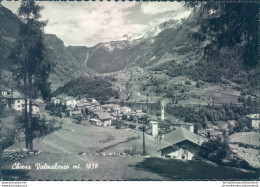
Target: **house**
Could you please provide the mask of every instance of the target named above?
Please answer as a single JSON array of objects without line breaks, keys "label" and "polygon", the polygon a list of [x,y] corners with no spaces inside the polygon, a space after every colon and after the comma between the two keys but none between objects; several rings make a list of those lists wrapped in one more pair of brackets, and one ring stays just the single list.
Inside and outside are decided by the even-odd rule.
[{"label": "house", "polygon": [[3,85],[0,85],[1,95],[2,97],[6,97],[7,96],[12,95],[12,90],[8,88]]},{"label": "house", "polygon": [[35,100],[37,103],[44,103],[44,102],[43,98],[40,97]]},{"label": "house", "polygon": [[87,108],[85,107],[90,106],[93,104],[90,102],[85,98],[83,99],[75,101],[78,103],[76,103],[78,107],[82,107]]},{"label": "house", "polygon": [[98,112],[96,113],[97,115],[99,120],[102,122],[103,126],[107,127],[110,126],[111,126],[112,122],[112,120],[110,116],[110,114],[103,112]]},{"label": "house", "polygon": [[142,115],[143,114],[142,110],[136,110],[136,114],[138,115]]},{"label": "house", "polygon": [[64,97],[63,99],[62,97],[61,103],[64,105],[69,106],[75,108],[77,104],[76,98],[75,100],[73,97]]},{"label": "house", "polygon": [[[17,111],[23,111],[25,108],[25,102],[24,98],[18,98],[14,99],[13,109]],[[32,114],[36,114],[40,112],[39,106],[34,102],[32,102]],[[29,100],[27,103],[27,112],[29,112]]]},{"label": "house", "polygon": [[5,97],[6,96],[10,95],[10,91],[6,89],[1,91],[1,95]]},{"label": "house", "polygon": [[114,120],[121,121],[123,118],[123,114],[110,114],[111,118]]},{"label": "house", "polygon": [[196,155],[199,152],[201,144],[205,141],[202,137],[196,134],[195,134],[184,128],[179,128],[179,129],[165,135],[164,140],[169,145],[165,145],[161,150],[160,148],[161,154],[161,156],[170,157],[170,158],[187,160],[191,160],[195,154]]},{"label": "house", "polygon": [[95,105],[100,105],[100,103],[95,99],[91,99],[91,103]]},{"label": "house", "polygon": [[109,113],[112,112],[112,108],[110,106],[106,105],[102,105],[101,108],[102,110]]},{"label": "house", "polygon": [[134,114],[134,121],[137,121],[145,114],[141,111],[143,110],[136,110]]},{"label": "house", "polygon": [[73,118],[82,117],[82,115],[81,111],[69,111],[70,117]]},{"label": "house", "polygon": [[78,101],[77,105],[78,109],[83,109],[92,107],[91,106],[91,104],[89,103],[79,103]]},{"label": "house", "polygon": [[194,133],[194,124],[181,121],[175,121],[173,124],[173,125],[175,129],[184,128],[188,130],[193,133]]},{"label": "house", "polygon": [[103,108],[99,105],[94,105],[92,104],[91,106],[92,110],[97,110],[101,111],[102,109]]},{"label": "house", "polygon": [[117,106],[117,105],[112,108],[112,109],[115,115],[116,114],[120,114],[121,113],[120,110],[120,106]]},{"label": "house", "polygon": [[[40,112],[39,105],[38,105],[35,103],[33,103],[32,106],[32,114],[38,114]],[[27,108],[27,109],[29,113],[29,105]]]},{"label": "house", "polygon": [[13,107],[12,108],[17,111],[21,111],[24,110],[25,106],[25,102],[24,98],[14,98],[13,103]]},{"label": "house", "polygon": [[80,104],[85,103],[89,103],[88,99],[84,98],[82,99],[77,101],[77,104],[79,104],[82,103]]},{"label": "house", "polygon": [[251,114],[246,116],[251,120],[251,124],[254,129],[259,130],[260,122],[260,114]]},{"label": "house", "polygon": [[62,99],[58,97],[52,97],[51,100],[51,104],[52,102],[55,106],[56,105],[60,104]]},{"label": "house", "polygon": [[91,124],[98,125],[102,125],[106,127],[111,126],[112,122],[112,118],[111,118],[110,114],[100,111],[96,111],[94,115],[94,118],[90,119],[89,120]]},{"label": "house", "polygon": [[10,109],[14,109],[13,104],[14,106],[15,99],[20,98],[18,99],[22,98],[21,99],[23,98],[21,93],[17,91],[14,90],[14,91],[10,89],[5,87],[2,85],[0,85],[1,92],[0,93],[1,93],[1,97],[3,102],[6,106],[6,107]]},{"label": "house", "polygon": [[98,119],[91,118],[93,119],[89,119],[89,122],[94,125],[101,126],[102,124],[102,122]]},{"label": "house", "polygon": [[121,107],[121,112],[126,115],[130,113],[131,113],[131,108],[124,106],[125,107]]},{"label": "house", "polygon": [[158,125],[159,127],[158,122],[154,121],[150,121],[149,124],[149,125],[152,130],[152,135],[153,137],[157,137],[158,135],[159,128]]},{"label": "house", "polygon": [[194,133],[194,124],[190,123],[184,123],[183,126],[183,128],[185,128],[191,132]]}]

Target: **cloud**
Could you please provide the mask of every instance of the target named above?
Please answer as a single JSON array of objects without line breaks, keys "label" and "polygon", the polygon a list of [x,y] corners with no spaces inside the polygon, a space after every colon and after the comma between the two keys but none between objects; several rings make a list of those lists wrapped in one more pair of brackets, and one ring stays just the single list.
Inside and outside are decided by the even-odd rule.
[{"label": "cloud", "polygon": [[83,45],[92,46],[98,43],[103,42],[107,42],[113,40],[118,40],[130,29],[130,25],[124,24],[125,18],[128,13],[126,10],[127,8],[135,6],[135,2],[130,2],[126,3],[120,2],[88,2],[74,3],[70,7],[67,2],[64,7],[61,3],[57,3],[53,4],[44,2],[45,9],[43,12],[45,19],[49,18],[49,23],[46,29],[46,33],[53,33],[58,35],[64,41],[66,45]]},{"label": "cloud", "polygon": [[[146,3],[142,2],[128,1],[123,2],[105,1],[85,2],[69,1],[65,2],[59,1],[39,1],[39,4],[46,8],[42,11],[42,20],[48,20],[48,24],[45,28],[45,33],[54,34],[63,40],[65,45],[93,46],[99,43],[112,41],[123,40],[123,35],[130,32],[135,33],[144,33],[161,23],[170,19],[180,19],[183,17],[187,16],[187,10],[180,2],[150,2]],[[4,1],[4,5],[15,13],[17,12],[20,2],[11,1],[11,2]]]},{"label": "cloud", "polygon": [[184,8],[183,3],[174,1],[175,2],[147,2],[142,4],[141,6],[141,10],[142,10],[144,14],[152,14],[152,15],[156,14],[163,13],[171,11],[178,11]]},{"label": "cloud", "polygon": [[182,12],[181,12],[175,16],[174,17],[173,19],[177,20],[181,20],[180,19],[188,17],[191,13],[191,10],[187,10]]}]

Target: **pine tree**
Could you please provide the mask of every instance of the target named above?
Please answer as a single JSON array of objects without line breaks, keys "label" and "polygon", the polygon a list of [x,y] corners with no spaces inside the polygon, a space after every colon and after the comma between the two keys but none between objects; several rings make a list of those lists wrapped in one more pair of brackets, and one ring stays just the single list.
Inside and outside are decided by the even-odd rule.
[{"label": "pine tree", "polygon": [[[32,106],[32,99],[37,98],[40,94],[45,101],[50,95],[50,84],[48,81],[51,66],[47,57],[46,53],[46,49],[44,43],[44,34],[43,30],[46,25],[47,21],[40,21],[41,16],[40,11],[44,8],[37,4],[32,0],[28,0],[22,2],[18,12],[19,17],[22,23],[20,27],[20,38],[17,44],[16,48],[13,52],[14,60],[13,69],[16,74],[16,78],[18,85],[19,90],[25,95],[25,99],[24,121],[26,140],[26,148],[33,149],[33,130],[35,126],[33,123]],[[27,103],[29,104],[27,107]]]}]

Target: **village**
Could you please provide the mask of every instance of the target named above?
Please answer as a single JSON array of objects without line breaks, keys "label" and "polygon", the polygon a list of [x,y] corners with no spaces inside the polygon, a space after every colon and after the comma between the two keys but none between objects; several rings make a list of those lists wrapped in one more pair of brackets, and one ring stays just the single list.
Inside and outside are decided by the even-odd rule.
[{"label": "village", "polygon": [[[96,127],[114,129],[129,129],[142,132],[154,140],[154,142],[161,146],[157,146],[155,152],[159,152],[158,156],[177,159],[188,160],[194,159],[199,151],[202,144],[211,139],[224,139],[228,132],[216,127],[215,129],[195,129],[194,124],[185,122],[166,114],[164,101],[160,101],[161,105],[160,116],[156,116],[146,113],[141,109],[133,109],[127,106],[123,106],[122,103],[109,103],[101,104],[94,98],[84,98],[78,100],[70,96],[61,95],[51,98],[50,102],[46,103],[40,98],[34,99],[32,103],[32,114],[37,115],[47,114],[52,116],[56,116],[60,118],[69,118],[72,122],[83,126],[88,124]],[[21,112],[25,109],[25,103],[22,94],[17,91],[2,87],[2,93],[5,108]],[[253,129],[257,132],[259,130],[260,118],[259,114],[252,114],[247,116],[251,120]],[[139,141],[143,141],[142,153],[149,155],[145,149],[145,140],[140,139]],[[113,140],[113,136],[109,136],[105,141],[109,141]]]}]

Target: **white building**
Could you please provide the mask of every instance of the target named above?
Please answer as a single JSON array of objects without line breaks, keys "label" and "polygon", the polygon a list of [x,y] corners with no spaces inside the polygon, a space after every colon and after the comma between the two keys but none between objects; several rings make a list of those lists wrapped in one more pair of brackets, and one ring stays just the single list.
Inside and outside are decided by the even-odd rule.
[{"label": "white building", "polygon": [[77,104],[77,100],[72,97],[65,97],[61,99],[61,102],[62,104],[68,106],[66,107],[70,107],[75,108]]},{"label": "white building", "polygon": [[246,116],[251,120],[251,124],[254,129],[259,130],[260,122],[260,114],[251,114]]},{"label": "white building", "polygon": [[89,122],[94,125],[101,126],[102,124],[101,120],[92,118],[93,119],[89,119]]},{"label": "white building", "polygon": [[120,114],[121,112],[121,111],[119,106],[115,106],[112,108],[114,112],[114,114]]},{"label": "white building", "polygon": [[182,126],[191,132],[194,133],[194,124],[190,123],[186,123]]},{"label": "white building", "polygon": [[[35,104],[33,104],[32,107],[32,114],[34,114],[34,115],[39,113],[40,111],[39,106]],[[29,106],[28,104],[27,110],[29,113]]]},{"label": "white building", "polygon": [[37,98],[35,101],[38,103],[44,103],[44,100],[40,97],[41,98]]},{"label": "white building", "polygon": [[96,112],[97,118],[101,121],[102,125],[106,127],[111,126],[112,122],[112,118],[111,118],[110,114],[103,112]]},{"label": "white building", "polygon": [[8,96],[9,94],[10,93],[6,90],[2,90],[1,92],[2,96]]},{"label": "white building", "polygon": [[92,104],[99,105],[101,104],[95,99],[93,99],[91,100]]},{"label": "white building", "polygon": [[22,98],[16,98],[15,100],[14,98],[13,109],[17,111],[21,111],[24,110],[25,106],[25,100]]},{"label": "white building", "polygon": [[66,106],[73,106],[71,107],[75,106],[74,107],[77,105],[77,101],[74,99],[66,101]]},{"label": "white building", "polygon": [[131,108],[124,106],[125,107],[121,107],[121,111],[123,114],[127,114],[131,113]]},{"label": "white building", "polygon": [[164,121],[165,117],[165,108],[164,101],[161,101],[161,121]]},{"label": "white building", "polygon": [[159,128],[158,125],[159,127],[158,122],[154,121],[150,121],[149,124],[152,129],[152,135],[153,137],[157,137],[158,135]]},{"label": "white building", "polygon": [[51,104],[52,102],[55,106],[56,105],[61,103],[61,98],[56,97],[52,97],[54,98],[51,98]]},{"label": "white building", "polygon": [[[14,99],[13,109],[17,111],[23,111],[25,108],[25,102],[24,98],[18,98]],[[39,106],[37,104],[33,103],[32,104],[32,114],[34,114],[34,115],[40,112]],[[27,112],[29,112],[29,101],[27,101]]]}]

